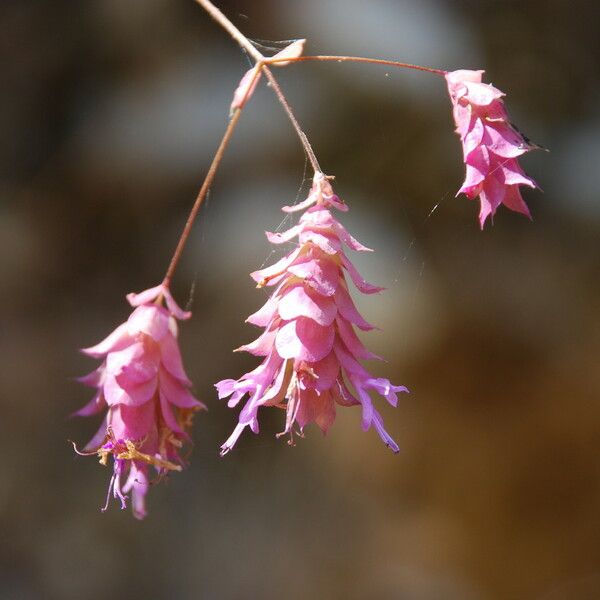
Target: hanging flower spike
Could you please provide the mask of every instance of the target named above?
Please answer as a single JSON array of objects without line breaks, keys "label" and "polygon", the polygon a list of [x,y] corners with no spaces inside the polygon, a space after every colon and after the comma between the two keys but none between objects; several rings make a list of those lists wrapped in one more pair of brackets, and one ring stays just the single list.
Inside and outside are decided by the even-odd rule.
[{"label": "hanging flower spike", "polygon": [[480,198],[480,210],[479,219],[482,230],[488,216],[493,217],[499,205],[504,204],[507,208],[521,213],[531,218],[530,212],[521,195],[519,186],[524,185],[534,188],[539,186],[523,172],[516,158],[537,147],[528,142],[510,123],[502,98],[505,94],[491,85],[481,82],[484,71],[458,70],[445,74],[453,110],[453,114],[457,133],[461,139],[466,169],[466,178],[458,194],[464,193],[469,199]]},{"label": "hanging flower spike", "polygon": [[299,243],[296,249],[273,265],[250,274],[260,287],[273,286],[274,291],[264,306],[248,318],[247,322],[264,328],[264,333],[255,341],[238,349],[266,358],[259,366],[236,381],[231,379],[220,381],[216,386],[220,399],[230,397],[228,405],[234,408],[247,393],[249,397],[241,411],[238,424],[229,438],[221,447],[222,455],[232,449],[243,430],[248,426],[258,434],[258,409],[263,406],[277,406],[286,410],[285,428],[279,435],[288,434],[292,445],[294,424],[298,425],[300,436],[308,423],[315,422],[325,434],[335,419],[336,405],[347,406],[358,405],[362,407],[362,426],[365,431],[373,425],[387,446],[398,453],[398,446],[384,429],[382,418],[373,405],[369,391],[376,391],[393,406],[397,405],[397,392],[409,391],[403,386],[394,386],[386,378],[373,378],[358,360],[379,358],[366,349],[355,334],[354,325],[365,331],[373,328],[358,312],[350,296],[344,272],[348,272],[356,287],[365,294],[375,293],[383,289],[365,282],[343,251],[343,244],[356,251],[370,251],[348,233],[329,211],[331,207],[347,212],[347,206],[335,195],[327,178],[321,173],[316,173],[308,199],[298,205],[282,208],[286,213],[307,209],[296,226],[283,233],[266,233],[270,243],[282,244],[297,237]]},{"label": "hanging flower spike", "polygon": [[180,471],[184,463],[178,452],[189,438],[186,431],[190,428],[194,412],[205,407],[189,391],[191,384],[184,370],[177,340],[178,330],[176,319],[188,319],[192,314],[180,309],[165,286],[161,285],[137,294],[128,294],[127,299],[135,309],[128,319],[99,344],[81,351],[89,356],[103,360],[102,365],[90,374],[79,379],[81,383],[97,389],[95,397],[74,415],[91,416],[107,410],[102,426],[84,449],[84,454],[98,454],[101,464],[107,465],[109,457],[113,458],[113,471],[103,512],[107,509],[111,493],[126,508],[127,496],[131,491],[133,515],[140,520],[146,516],[145,499],[150,483],[149,469],[153,466],[160,479],[170,471]]}]

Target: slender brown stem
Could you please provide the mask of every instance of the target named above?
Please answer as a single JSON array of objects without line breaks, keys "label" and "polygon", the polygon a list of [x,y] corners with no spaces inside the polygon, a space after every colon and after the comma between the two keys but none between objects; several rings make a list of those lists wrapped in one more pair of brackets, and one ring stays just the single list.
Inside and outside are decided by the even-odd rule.
[{"label": "slender brown stem", "polygon": [[185,245],[189,236],[195,219],[211,185],[226,148],[231,138],[237,123],[241,114],[241,109],[237,108],[234,112],[231,118],[202,185],[187,220],[165,275],[163,282],[164,287],[169,287],[170,282],[179,261]]},{"label": "slender brown stem", "polygon": [[273,90],[291,122],[301,142],[310,162],[312,167],[315,172],[320,172],[321,170],[313,150],[306,135],[301,128],[275,77],[265,64],[268,59],[262,55],[244,34],[209,0],[194,0],[224,29],[259,65],[259,69],[262,68]]},{"label": "slender brown stem", "polygon": [[263,60],[267,64],[275,64],[279,62],[284,62],[288,63],[306,61],[324,61],[347,62],[353,62],[377,64],[422,71],[444,76],[448,72],[444,70],[427,67],[403,62],[363,57],[326,55],[316,55],[314,56],[304,56],[288,58],[267,58]]},{"label": "slender brown stem", "polygon": [[264,57],[241,31],[213,4],[208,0],[195,0],[222,28],[226,30],[229,34],[241,47],[247,51],[250,56],[257,62],[264,60]]},{"label": "slender brown stem", "polygon": [[277,81],[269,68],[265,65],[262,66],[263,70],[268,80],[277,97],[287,114],[290,121],[302,143],[308,158],[315,173],[322,171],[311,145],[308,140],[306,135],[300,126],[294,114]]}]

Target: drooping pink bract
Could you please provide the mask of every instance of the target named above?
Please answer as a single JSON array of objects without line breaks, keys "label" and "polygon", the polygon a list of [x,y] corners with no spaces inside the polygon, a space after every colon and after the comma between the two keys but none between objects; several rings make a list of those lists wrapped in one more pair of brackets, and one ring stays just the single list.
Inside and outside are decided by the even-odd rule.
[{"label": "drooping pink bract", "polygon": [[190,428],[194,412],[204,407],[190,392],[191,383],[185,372],[177,340],[178,332],[177,319],[188,319],[192,314],[179,308],[166,287],[161,285],[136,294],[130,294],[126,297],[134,309],[128,319],[99,344],[82,350],[86,355],[103,360],[99,368],[78,381],[97,390],[92,400],[74,414],[78,416],[90,416],[107,411],[98,431],[85,447],[83,453],[98,454],[101,464],[107,465],[110,455],[113,459],[113,473],[110,481],[105,511],[111,494],[125,507],[130,491],[134,516],[140,519],[146,516],[145,499],[150,483],[150,468],[154,467],[158,480],[170,471],[180,471],[184,463],[179,452],[189,437],[186,431]]},{"label": "drooping pink bract", "polygon": [[445,75],[452,105],[456,131],[461,140],[466,171],[465,181],[457,194],[464,193],[468,198],[473,199],[479,196],[480,202],[479,222],[482,229],[488,216],[493,217],[500,204],[531,218],[530,212],[521,195],[520,186],[524,185],[533,188],[538,187],[534,180],[525,175],[516,158],[537,147],[527,141],[521,133],[511,124],[502,98],[505,94],[493,86],[482,82],[483,71],[457,70]]},{"label": "drooping pink bract", "polygon": [[358,251],[370,251],[350,235],[331,213],[331,207],[346,212],[348,207],[334,193],[328,178],[321,173],[316,173],[308,199],[295,206],[282,208],[286,212],[305,210],[297,225],[282,233],[267,233],[267,237],[272,244],[282,244],[297,238],[298,246],[275,264],[250,274],[260,287],[271,286],[274,290],[264,306],[248,318],[247,322],[263,328],[265,332],[253,342],[238,349],[264,358],[260,366],[236,380],[227,379],[215,384],[220,398],[230,397],[228,405],[234,408],[245,395],[249,396],[239,415],[239,421],[232,434],[221,448],[222,455],[232,449],[244,429],[249,426],[253,432],[259,433],[258,410],[265,406],[274,406],[286,409],[285,429],[278,435],[289,434],[291,443],[295,424],[301,434],[308,423],[315,422],[325,434],[336,417],[336,406],[360,406],[362,410],[362,426],[365,431],[373,425],[386,445],[397,453],[398,446],[384,428],[382,417],[375,408],[369,392],[373,391],[384,397],[393,406],[397,406],[397,393],[408,391],[404,386],[395,386],[386,379],[373,377],[358,360],[379,358],[364,347],[357,336],[354,327],[367,331],[373,328],[359,313],[350,295],[344,271],[348,273],[355,286],[364,294],[373,294],[382,289],[365,281],[347,257],[343,247]]}]

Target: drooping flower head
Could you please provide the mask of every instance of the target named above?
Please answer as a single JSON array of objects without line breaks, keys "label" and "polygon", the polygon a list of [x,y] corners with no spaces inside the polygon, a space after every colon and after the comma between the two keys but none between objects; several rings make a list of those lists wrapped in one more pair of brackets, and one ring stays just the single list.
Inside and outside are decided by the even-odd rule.
[{"label": "drooping flower head", "polygon": [[456,131],[461,139],[466,170],[465,180],[457,195],[463,193],[471,200],[479,196],[480,206],[479,222],[482,228],[489,215],[493,216],[500,204],[531,218],[529,210],[521,195],[520,186],[524,185],[534,188],[538,185],[523,172],[517,160],[519,156],[537,147],[524,138],[511,124],[502,98],[505,94],[491,85],[481,82],[484,71],[456,70],[445,75],[452,105]]},{"label": "drooping flower head", "polygon": [[289,434],[291,443],[295,425],[301,434],[308,423],[315,422],[325,434],[334,421],[337,407],[359,405],[362,409],[362,424],[364,431],[374,426],[384,442],[396,453],[399,448],[384,428],[382,418],[374,406],[369,392],[373,391],[384,397],[394,407],[397,403],[397,392],[407,391],[404,386],[394,386],[387,379],[372,377],[358,360],[379,358],[366,349],[355,333],[354,326],[365,331],[373,328],[358,312],[351,298],[344,272],[348,273],[355,286],[366,295],[382,290],[363,279],[344,252],[343,245],[358,251],[370,251],[350,235],[331,213],[331,208],[347,212],[347,206],[334,194],[328,178],[321,173],[316,173],[308,199],[295,206],[282,208],[287,213],[306,209],[297,225],[283,233],[267,233],[267,237],[272,244],[282,244],[297,238],[298,242],[296,249],[271,266],[250,274],[260,287],[272,286],[274,291],[263,307],[248,318],[247,322],[264,328],[264,333],[255,341],[238,349],[265,358],[258,367],[237,380],[227,379],[216,384],[220,398],[230,397],[228,405],[234,408],[246,394],[248,398],[240,413],[238,425],[221,448],[222,455],[229,451],[248,425],[255,434],[259,431],[258,410],[264,406],[274,406],[286,409],[285,427],[280,435]]},{"label": "drooping flower head", "polygon": [[98,454],[101,464],[106,465],[112,455],[113,471],[109,486],[105,510],[112,494],[125,509],[128,495],[131,491],[133,514],[140,519],[146,516],[145,499],[150,483],[150,467],[154,468],[159,479],[170,471],[181,471],[184,462],[179,453],[188,438],[186,431],[190,427],[194,412],[204,407],[189,391],[191,384],[184,370],[177,339],[178,334],[177,319],[187,319],[192,315],[178,307],[166,286],[161,285],[137,294],[129,294],[127,298],[134,310],[128,319],[99,344],[82,350],[86,355],[103,360],[101,366],[78,381],[98,390],[92,400],[74,415],[91,416],[106,410],[102,425],[84,449],[84,453]]}]

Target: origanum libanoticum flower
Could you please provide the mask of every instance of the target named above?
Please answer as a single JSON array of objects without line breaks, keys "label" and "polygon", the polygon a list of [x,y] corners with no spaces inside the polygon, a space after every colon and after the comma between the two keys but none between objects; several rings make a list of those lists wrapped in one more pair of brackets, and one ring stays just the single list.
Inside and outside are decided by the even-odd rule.
[{"label": "origanum libanoticum flower", "polygon": [[530,212],[521,195],[519,186],[524,185],[534,188],[538,185],[523,172],[516,158],[537,147],[529,142],[510,123],[502,98],[505,94],[490,84],[482,83],[483,71],[457,70],[445,75],[452,105],[456,131],[461,139],[466,170],[466,178],[458,194],[464,193],[469,199],[480,198],[480,207],[479,220],[482,229],[488,216],[493,216],[500,204],[531,218]]},{"label": "origanum libanoticum flower", "polygon": [[177,339],[178,333],[177,319],[187,319],[192,315],[178,307],[166,286],[161,285],[137,294],[128,294],[127,299],[135,309],[128,319],[99,344],[81,351],[89,356],[104,360],[100,367],[78,381],[98,390],[92,400],[74,415],[91,416],[106,410],[106,414],[99,430],[84,449],[83,454],[98,454],[101,464],[107,465],[109,458],[113,458],[113,471],[103,512],[107,508],[111,494],[126,508],[127,495],[131,492],[133,515],[140,519],[146,516],[145,499],[150,483],[150,470],[154,467],[158,480],[171,471],[180,471],[184,463],[179,453],[184,443],[190,439],[185,430],[190,428],[194,412],[204,407],[189,391],[191,384],[184,370]]},{"label": "origanum libanoticum flower", "polygon": [[325,434],[335,419],[336,406],[362,406],[362,429],[375,428],[386,445],[398,453],[398,446],[384,428],[381,415],[374,407],[369,392],[373,391],[384,397],[392,406],[397,406],[397,392],[408,391],[404,386],[394,386],[387,379],[372,377],[358,360],[379,358],[364,347],[354,331],[354,326],[365,331],[374,329],[358,312],[350,296],[344,272],[348,273],[355,286],[365,294],[375,293],[383,289],[365,282],[343,251],[343,244],[356,251],[370,251],[350,235],[331,213],[330,208],[347,211],[347,206],[335,195],[327,178],[321,173],[316,173],[308,199],[295,206],[282,208],[286,213],[307,209],[296,226],[283,233],[266,233],[270,243],[281,244],[298,238],[297,248],[273,265],[250,274],[260,287],[273,285],[274,291],[263,307],[248,318],[247,322],[264,328],[264,333],[255,341],[238,349],[265,358],[258,367],[237,380],[227,379],[216,384],[220,399],[230,397],[228,405],[234,408],[247,393],[249,397],[240,413],[238,425],[221,448],[222,455],[232,449],[243,430],[248,426],[258,434],[258,409],[264,406],[274,406],[286,409],[285,429],[279,435],[289,434],[292,443],[295,423],[301,435],[307,423],[315,422]]}]

